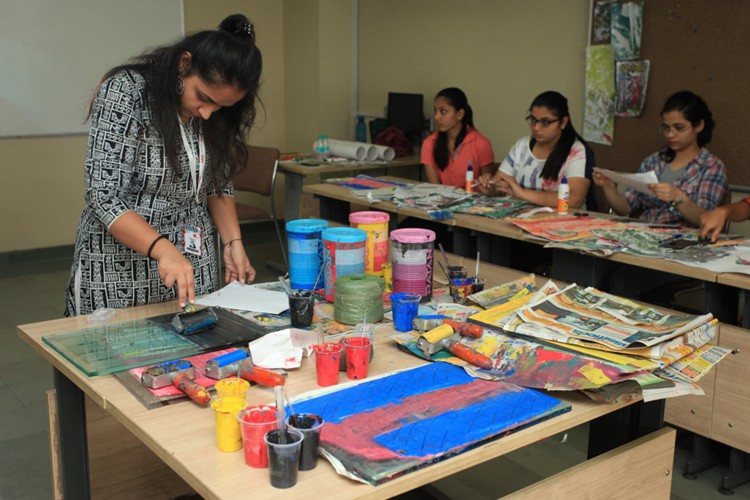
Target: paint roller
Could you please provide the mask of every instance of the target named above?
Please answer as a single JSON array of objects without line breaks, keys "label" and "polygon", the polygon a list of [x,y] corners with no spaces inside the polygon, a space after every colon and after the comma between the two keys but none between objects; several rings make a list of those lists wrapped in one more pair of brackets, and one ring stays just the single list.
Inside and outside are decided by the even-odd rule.
[{"label": "paint roller", "polygon": [[202,406],[206,406],[211,402],[210,397],[205,388],[194,381],[195,377],[195,370],[193,364],[186,360],[176,360],[153,365],[145,369],[141,376],[141,383],[147,387],[157,389],[173,385],[185,393],[193,401]]},{"label": "paint roller", "polygon": [[218,380],[233,376],[237,376],[250,382],[269,387],[283,386],[286,380],[284,376],[277,372],[255,366],[249,353],[243,350],[237,350],[214,358],[206,362],[205,372],[206,376]]},{"label": "paint roller", "polygon": [[[419,336],[417,346],[429,358],[434,354],[442,350],[447,350],[461,359],[475,366],[485,369],[491,369],[493,365],[492,360],[486,356],[474,350],[460,342],[460,335],[474,337],[468,334],[470,328],[460,328],[456,329],[447,322]],[[471,330],[476,333],[476,328]],[[480,328],[479,325],[472,325]]]},{"label": "paint roller", "polygon": [[187,304],[182,312],[176,314],[171,323],[172,328],[178,333],[182,335],[192,335],[212,328],[218,323],[218,318],[213,308],[209,307],[197,310],[193,304]]}]

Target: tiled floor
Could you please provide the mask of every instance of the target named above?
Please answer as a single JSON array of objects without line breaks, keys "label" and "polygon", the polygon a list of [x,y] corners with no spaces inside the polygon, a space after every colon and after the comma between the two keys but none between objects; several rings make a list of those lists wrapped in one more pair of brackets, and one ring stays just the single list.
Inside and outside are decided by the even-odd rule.
[{"label": "tiled floor", "polygon": [[[53,387],[51,367],[18,337],[15,325],[57,318],[62,315],[64,295],[70,264],[69,256],[64,255],[43,260],[14,256],[0,261],[0,394],[0,399],[3,403],[0,412],[0,500],[35,500],[51,498],[50,459],[47,425],[46,391]],[[514,453],[437,482],[427,489],[406,494],[401,498],[495,498],[584,460],[587,434],[585,426],[569,431],[566,436],[556,436]],[[688,449],[683,440],[679,439],[676,457],[672,499],[705,500],[726,498],[716,491],[725,467],[718,466],[701,473],[696,481],[683,479],[681,472],[687,459]],[[249,255],[258,272],[258,281],[275,280],[279,273],[265,267],[263,263],[268,259],[281,260],[275,235],[271,230],[261,230],[245,238]],[[750,498],[750,482],[735,489],[734,498]]]}]

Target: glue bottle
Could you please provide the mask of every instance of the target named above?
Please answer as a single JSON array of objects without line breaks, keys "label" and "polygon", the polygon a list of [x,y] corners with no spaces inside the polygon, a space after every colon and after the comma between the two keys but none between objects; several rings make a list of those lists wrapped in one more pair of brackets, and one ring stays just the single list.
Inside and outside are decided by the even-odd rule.
[{"label": "glue bottle", "polygon": [[357,115],[356,134],[356,141],[361,142],[367,142],[366,127],[365,121],[365,117],[361,115]]},{"label": "glue bottle", "polygon": [[557,214],[568,214],[569,210],[569,197],[570,195],[568,182],[566,177],[563,177],[560,183],[558,188],[557,205]]},{"label": "glue bottle", "polygon": [[467,168],[465,179],[465,191],[468,192],[472,192],[473,190],[474,174],[473,167],[471,163],[470,162]]}]

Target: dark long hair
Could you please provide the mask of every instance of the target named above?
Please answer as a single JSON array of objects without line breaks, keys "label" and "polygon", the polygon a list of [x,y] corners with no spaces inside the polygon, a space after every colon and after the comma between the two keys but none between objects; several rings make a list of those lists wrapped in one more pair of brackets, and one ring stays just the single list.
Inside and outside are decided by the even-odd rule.
[{"label": "dark long hair", "polygon": [[[558,92],[554,91],[547,91],[538,95],[532,102],[529,109],[536,107],[545,107],[551,111],[555,116],[561,120],[568,116],[568,122],[552,152],[548,157],[540,174],[542,178],[552,180],[558,178],[561,169],[567,159],[574,142],[578,139],[585,147],[586,143],[577,132],[574,127],[570,118],[567,98]],[[532,149],[535,144],[536,140],[532,137],[530,144]]]},{"label": "dark long hair", "polygon": [[[173,44],[156,48],[131,59],[126,63],[110,70],[102,77],[102,82],[120,71],[129,70],[140,73],[145,79],[145,90],[150,99],[155,119],[155,125],[163,139],[168,161],[177,170],[177,159],[181,146],[177,118],[181,100],[175,88],[179,76],[196,75],[209,84],[235,85],[246,93],[245,97],[231,107],[223,107],[212,114],[209,120],[203,121],[203,131],[210,160],[206,175],[215,189],[220,190],[226,187],[236,172],[243,167],[247,159],[245,136],[254,123],[256,112],[255,106],[262,66],[262,55],[255,43],[254,27],[243,14],[234,14],[224,19],[216,30],[202,31],[190,34]],[[191,53],[191,65],[185,74],[180,75],[179,60],[185,52]]]},{"label": "dark long hair", "polygon": [[[694,126],[698,126],[702,120],[704,124],[703,130],[697,135],[697,143],[701,148],[711,142],[715,121],[713,120],[712,113],[703,99],[699,96],[689,91],[679,91],[668,98],[662,109],[661,114],[673,111],[678,111]],[[661,159],[668,163],[675,159],[676,152],[666,145],[659,153]]]},{"label": "dark long hair", "polygon": [[[462,120],[462,126],[455,142],[455,149],[457,150],[467,134],[468,127],[474,128],[473,117],[473,111],[464,92],[458,88],[452,87],[441,90],[434,98],[442,97],[457,111],[464,110],[464,116]],[[439,132],[433,150],[433,157],[440,170],[445,170],[449,164],[450,154],[448,148],[448,138],[446,132]]]}]

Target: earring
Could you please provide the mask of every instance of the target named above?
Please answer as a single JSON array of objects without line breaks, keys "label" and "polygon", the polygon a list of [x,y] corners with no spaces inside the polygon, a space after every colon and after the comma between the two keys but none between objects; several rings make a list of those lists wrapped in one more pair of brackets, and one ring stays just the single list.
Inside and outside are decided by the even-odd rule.
[{"label": "earring", "polygon": [[182,95],[184,91],[185,85],[183,78],[179,76],[178,75],[176,85],[175,87],[177,95]]}]

